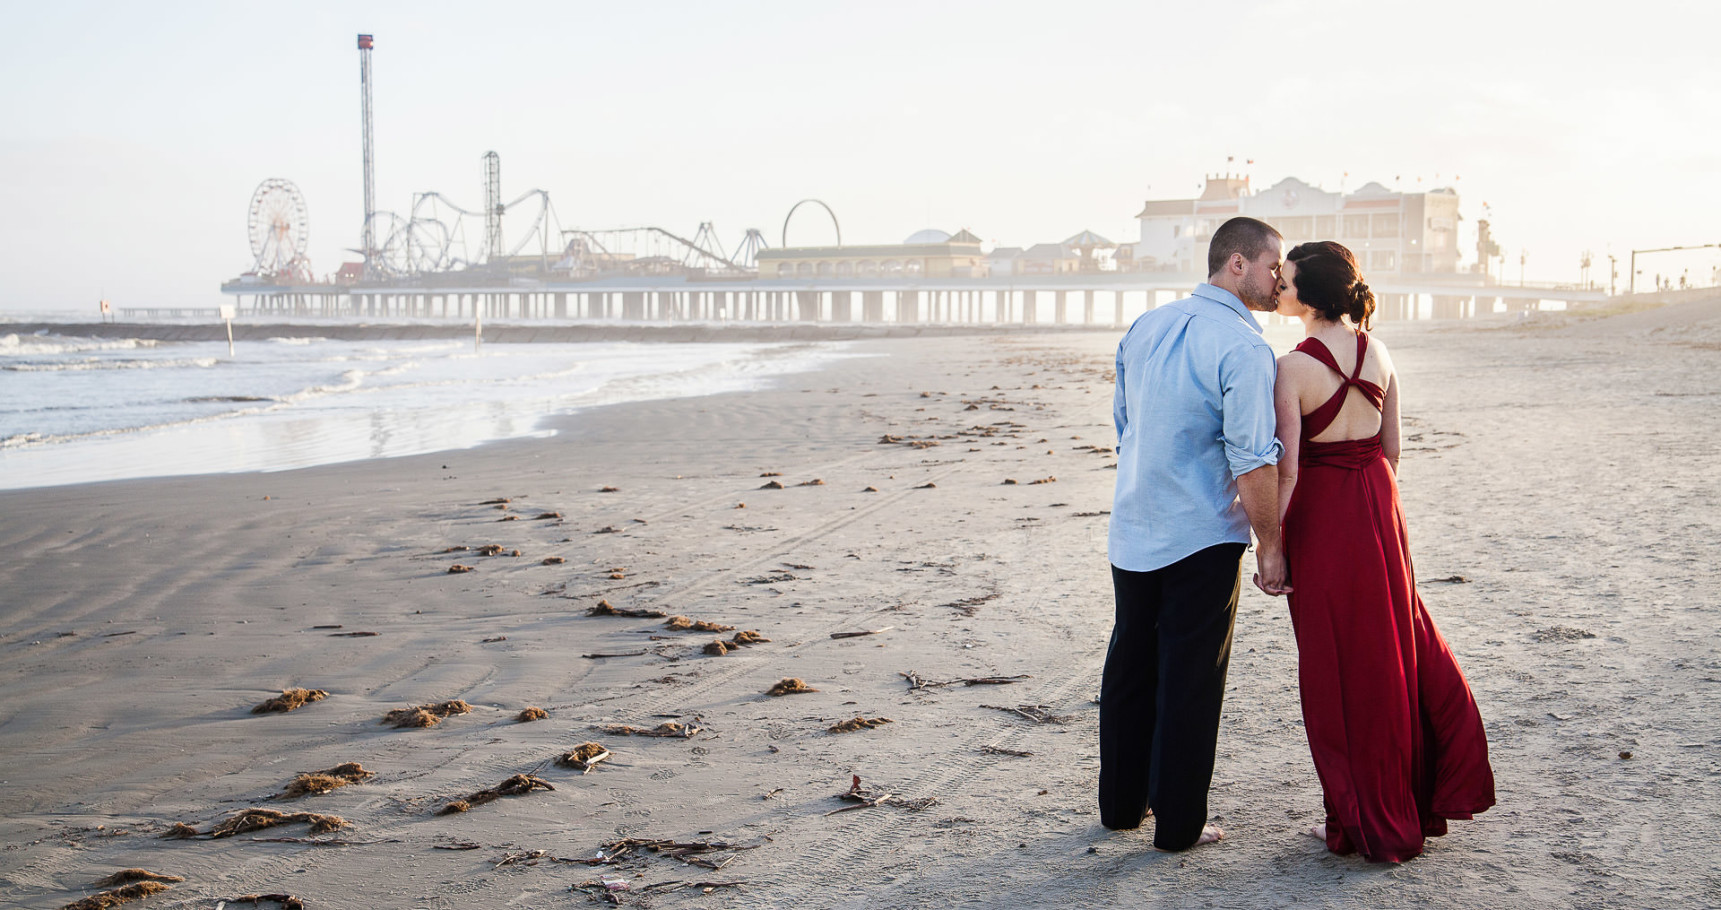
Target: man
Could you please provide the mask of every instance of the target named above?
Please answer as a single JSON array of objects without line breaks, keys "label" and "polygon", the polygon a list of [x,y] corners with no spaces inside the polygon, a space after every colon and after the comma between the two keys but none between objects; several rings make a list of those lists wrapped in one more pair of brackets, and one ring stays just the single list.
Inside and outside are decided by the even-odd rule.
[{"label": "man", "polygon": [[1134,829],[1151,813],[1156,819],[1154,847],[1174,852],[1221,839],[1222,831],[1206,824],[1207,804],[1239,590],[1241,559],[1253,530],[1258,541],[1256,584],[1269,594],[1288,593],[1277,509],[1277,466],[1282,449],[1275,436],[1274,400],[1275,358],[1250,310],[1272,312],[1277,304],[1283,243],[1274,227],[1241,216],[1225,222],[1211,237],[1208,279],[1192,296],[1152,310],[1135,321],[1118,346],[1114,403],[1119,459],[1108,545],[1117,615],[1104,668],[1101,692],[1099,800],[1102,824],[1111,829]]}]

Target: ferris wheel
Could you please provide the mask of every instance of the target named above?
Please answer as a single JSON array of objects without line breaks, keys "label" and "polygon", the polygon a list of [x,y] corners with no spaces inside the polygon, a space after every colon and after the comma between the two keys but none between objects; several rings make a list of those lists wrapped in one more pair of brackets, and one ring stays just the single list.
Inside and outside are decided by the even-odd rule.
[{"label": "ferris wheel", "polygon": [[273,276],[309,271],[305,252],[308,240],[308,214],[304,197],[293,183],[285,179],[271,178],[262,182],[253,194],[248,211],[248,232],[252,251],[255,257],[254,271],[259,275]]}]

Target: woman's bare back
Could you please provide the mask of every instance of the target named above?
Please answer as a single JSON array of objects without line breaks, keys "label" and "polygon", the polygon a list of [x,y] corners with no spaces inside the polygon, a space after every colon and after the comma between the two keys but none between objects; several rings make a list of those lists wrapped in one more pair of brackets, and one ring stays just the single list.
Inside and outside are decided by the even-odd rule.
[{"label": "woman's bare back", "polygon": [[[1302,415],[1307,416],[1328,402],[1344,383],[1342,378],[1329,367],[1310,355],[1294,351],[1282,359],[1280,380],[1294,383]],[[1334,420],[1310,442],[1332,442],[1369,438],[1382,431],[1385,420],[1385,409],[1377,409],[1358,388],[1352,386]],[[1363,366],[1357,378],[1374,383],[1396,400],[1392,363],[1386,348],[1371,335],[1364,353]],[[1356,367],[1355,333],[1340,327],[1311,336],[1327,347],[1338,367],[1348,376]]]}]

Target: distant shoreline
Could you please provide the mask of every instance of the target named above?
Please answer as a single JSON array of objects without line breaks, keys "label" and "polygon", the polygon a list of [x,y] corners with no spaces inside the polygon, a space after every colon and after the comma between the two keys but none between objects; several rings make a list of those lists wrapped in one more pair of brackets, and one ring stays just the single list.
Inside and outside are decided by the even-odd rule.
[{"label": "distant shoreline", "polygon": [[[552,324],[496,323],[483,326],[484,343],[560,343],[605,342],[696,343],[866,340],[870,339],[1018,334],[1060,334],[1102,331],[1123,332],[1123,328],[1064,325],[816,324],[626,324],[612,323]],[[375,323],[235,323],[232,327],[234,341],[313,337],[343,340],[465,339],[474,336],[471,324]],[[74,337],[129,338],[193,342],[226,340],[226,327],[218,324],[20,322],[0,324],[0,334],[34,334],[43,332]]]}]

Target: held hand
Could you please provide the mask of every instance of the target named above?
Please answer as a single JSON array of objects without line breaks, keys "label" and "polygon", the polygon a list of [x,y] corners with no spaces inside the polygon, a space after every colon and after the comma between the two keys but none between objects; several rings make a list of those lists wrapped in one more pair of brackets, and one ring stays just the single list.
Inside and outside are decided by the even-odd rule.
[{"label": "held hand", "polygon": [[1258,571],[1253,577],[1254,584],[1265,593],[1272,596],[1279,596],[1291,593],[1293,589],[1289,583],[1286,561],[1282,549],[1278,547],[1257,546],[1256,550]]}]

